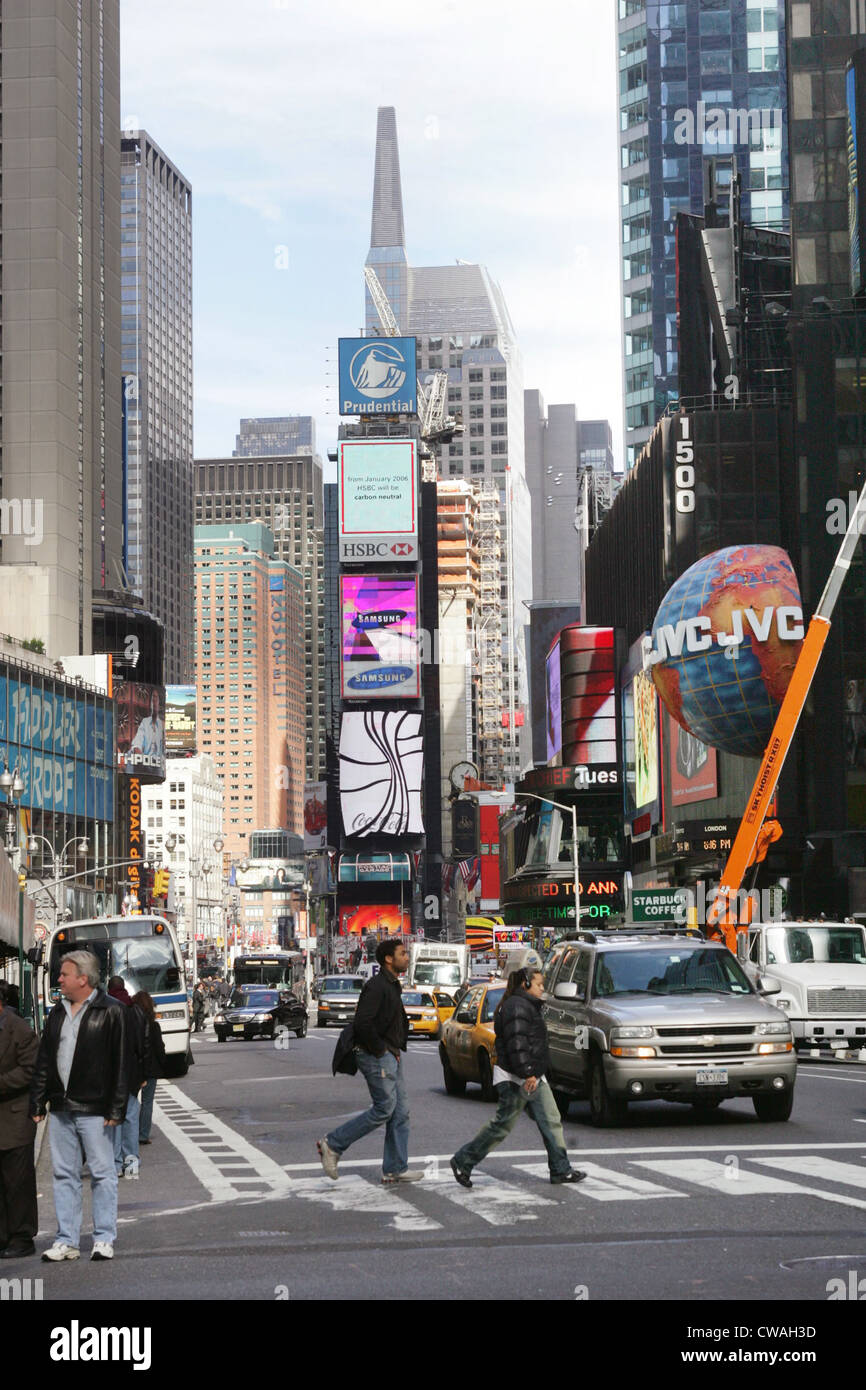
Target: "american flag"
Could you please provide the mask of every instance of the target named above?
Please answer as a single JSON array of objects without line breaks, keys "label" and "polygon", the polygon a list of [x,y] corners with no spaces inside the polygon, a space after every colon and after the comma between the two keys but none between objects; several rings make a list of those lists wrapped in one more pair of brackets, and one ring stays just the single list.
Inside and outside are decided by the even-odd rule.
[{"label": "american flag", "polygon": [[455,867],[453,863],[443,863],[442,868],[442,885],[444,893],[450,893],[453,883]]},{"label": "american flag", "polygon": [[480,872],[480,857],[475,858],[462,861],[459,864],[459,870],[468,890],[472,889],[479,878]]}]

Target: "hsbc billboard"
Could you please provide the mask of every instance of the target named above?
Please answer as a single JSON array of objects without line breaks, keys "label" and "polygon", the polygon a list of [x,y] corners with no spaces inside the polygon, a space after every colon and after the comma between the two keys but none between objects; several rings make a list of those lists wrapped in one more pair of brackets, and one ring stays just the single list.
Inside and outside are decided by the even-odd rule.
[{"label": "hsbc billboard", "polygon": [[416,443],[411,440],[364,439],[341,441],[339,447],[339,560],[343,564],[415,563],[419,557],[418,534],[418,464]]}]

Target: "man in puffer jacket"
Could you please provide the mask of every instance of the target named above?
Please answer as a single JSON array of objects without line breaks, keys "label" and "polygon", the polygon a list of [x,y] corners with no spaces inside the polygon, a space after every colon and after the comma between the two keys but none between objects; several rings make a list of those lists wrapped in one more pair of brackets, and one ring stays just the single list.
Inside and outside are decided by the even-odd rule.
[{"label": "man in puffer jacket", "polygon": [[565,1146],[560,1115],[545,1075],[549,1062],[546,1027],[541,1013],[543,985],[541,972],[528,968],[511,972],[505,994],[494,1016],[497,1062],[492,1075],[498,1098],[497,1115],[451,1158],[450,1164],[456,1180],[463,1187],[471,1188],[470,1170],[510,1133],[522,1111],[527,1108],[538,1127],[547,1150],[551,1184],[579,1182],[587,1175],[571,1167]]}]

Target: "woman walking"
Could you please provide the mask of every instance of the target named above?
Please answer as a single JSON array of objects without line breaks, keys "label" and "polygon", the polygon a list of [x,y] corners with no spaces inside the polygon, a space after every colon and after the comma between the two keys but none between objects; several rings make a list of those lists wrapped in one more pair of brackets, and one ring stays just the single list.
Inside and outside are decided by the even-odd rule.
[{"label": "woman walking", "polygon": [[165,1075],[166,1054],[160,1027],[155,1014],[153,999],[147,991],[141,991],[132,998],[132,1004],[140,1010],[144,1021],[144,1051],[143,1068],[144,1082],[140,1093],[139,1143],[147,1145],[151,1143],[150,1137],[154,1099],[157,1079]]},{"label": "woman walking", "polygon": [[494,1015],[497,1062],[492,1075],[498,1098],[497,1115],[451,1158],[450,1163],[455,1178],[462,1187],[471,1188],[470,1172],[512,1131],[522,1110],[527,1109],[538,1127],[546,1148],[552,1184],[580,1182],[587,1174],[571,1167],[565,1146],[560,1115],[545,1073],[549,1064],[546,1026],[541,1013],[543,985],[541,972],[528,967],[509,974],[506,992]]}]

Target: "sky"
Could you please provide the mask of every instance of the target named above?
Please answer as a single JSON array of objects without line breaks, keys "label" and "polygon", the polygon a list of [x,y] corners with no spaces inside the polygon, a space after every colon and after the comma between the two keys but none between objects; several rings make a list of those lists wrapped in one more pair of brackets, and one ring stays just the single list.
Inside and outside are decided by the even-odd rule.
[{"label": "sky", "polygon": [[580,417],[611,420],[617,468],[622,466],[617,77],[614,0],[441,0],[426,6],[418,0],[319,0],[121,0],[121,121],[126,129],[144,128],[192,183],[193,241],[195,457],[230,456],[241,416],[312,414],[322,455],[337,439],[336,343],[363,330],[363,262],[369,245],[377,107],[392,104],[397,116],[408,258],[416,266],[481,261],[503,288],[524,360],[524,386],[540,390],[547,404],[575,401]]}]

